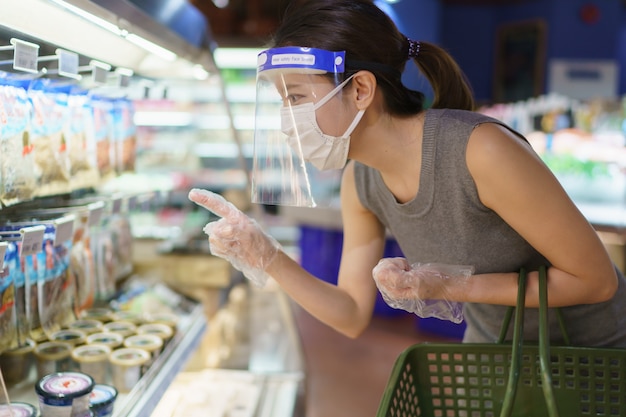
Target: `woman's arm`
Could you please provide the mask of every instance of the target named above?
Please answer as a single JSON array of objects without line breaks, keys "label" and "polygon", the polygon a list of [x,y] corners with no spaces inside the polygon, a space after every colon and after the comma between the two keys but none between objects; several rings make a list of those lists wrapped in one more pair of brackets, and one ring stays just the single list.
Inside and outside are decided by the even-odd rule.
[{"label": "woman's arm", "polygon": [[311,314],[321,321],[349,337],[358,337],[370,322],[376,298],[377,289],[372,278],[372,269],[382,256],[385,240],[384,228],[373,215],[362,207],[358,198],[354,181],[353,163],[349,163],[345,169],[341,186],[341,207],[344,235],[341,262],[337,286],[314,278],[301,268],[299,264],[282,252],[268,267],[267,272],[276,280],[286,293]]},{"label": "woman's arm", "polygon": [[[488,123],[477,126],[470,138],[467,151],[468,168],[476,184],[481,201],[500,216],[531,245],[548,259],[552,265],[548,272],[549,301],[551,306],[561,306],[596,303],[611,299],[617,288],[617,279],[613,265],[605,248],[595,231],[573,203],[555,177],[528,144],[503,127],[496,124]],[[512,305],[516,302],[517,287],[516,274],[486,274],[473,276],[468,291],[454,295],[460,301]],[[538,304],[537,271],[529,273],[527,304],[534,307]]]}]

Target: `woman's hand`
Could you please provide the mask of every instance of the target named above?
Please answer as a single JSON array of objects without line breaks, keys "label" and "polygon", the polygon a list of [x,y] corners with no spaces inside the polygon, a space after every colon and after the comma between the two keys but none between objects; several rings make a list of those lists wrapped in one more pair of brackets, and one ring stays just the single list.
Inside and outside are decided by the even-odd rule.
[{"label": "woman's hand", "polygon": [[391,307],[405,310],[416,314],[421,317],[434,317],[459,323],[463,320],[462,303],[451,301],[450,291],[459,291],[459,286],[464,285],[473,272],[473,267],[469,266],[447,265],[430,263],[409,265],[405,258],[386,258],[381,260],[372,272],[376,284],[384,299]]},{"label": "woman's hand", "polygon": [[206,225],[204,229],[208,236],[211,253],[228,261],[256,285],[261,287],[266,283],[268,276],[265,270],[274,259],[281,248],[279,243],[272,237],[263,232],[257,222],[247,216],[220,195],[206,190],[198,189],[192,189],[188,196],[190,200],[221,217],[221,219]]}]

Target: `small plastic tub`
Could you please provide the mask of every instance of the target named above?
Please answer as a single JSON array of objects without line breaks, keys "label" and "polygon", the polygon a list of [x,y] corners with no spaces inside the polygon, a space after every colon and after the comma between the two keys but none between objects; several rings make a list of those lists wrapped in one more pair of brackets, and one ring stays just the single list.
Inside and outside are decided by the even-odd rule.
[{"label": "small plastic tub", "polygon": [[122,346],[124,340],[124,336],[120,334],[112,332],[103,332],[101,333],[95,333],[87,336],[86,341],[87,344],[102,344],[110,347],[112,350]]},{"label": "small plastic tub", "polygon": [[109,364],[108,358],[112,351],[110,347],[102,344],[89,344],[75,347],[72,352],[72,358],[78,365],[80,371],[91,376],[96,383],[104,383],[107,379]]},{"label": "small plastic tub", "polygon": [[108,332],[121,334],[123,337],[127,337],[136,334],[137,330],[137,326],[133,323],[129,321],[114,321],[104,325],[103,332]]},{"label": "small plastic tub", "polygon": [[152,334],[139,334],[141,335],[136,335],[126,338],[124,342],[124,346],[128,348],[137,348],[145,350],[150,354],[151,358],[149,362],[144,365],[144,372],[154,361],[159,355],[162,349],[163,345],[163,340],[158,335]]},{"label": "small plastic tub", "polygon": [[143,368],[151,359],[150,354],[145,349],[131,348],[121,348],[113,351],[108,359],[112,365],[112,379],[114,387],[121,393],[129,393],[141,378],[143,374]]},{"label": "small plastic tub", "polygon": [[168,325],[175,332],[177,324],[179,320],[179,316],[177,314],[164,312],[162,313],[154,313],[147,315],[147,323],[159,323]]},{"label": "small plastic tub", "polygon": [[92,415],[90,408],[89,398],[95,384],[93,379],[88,375],[77,372],[61,372],[44,376],[38,382],[35,387],[39,400],[39,408],[41,413],[41,417],[87,417]]},{"label": "small plastic tub", "polygon": [[40,379],[49,374],[71,370],[72,366],[71,351],[72,353],[73,346],[66,342],[54,341],[50,341],[39,344],[35,347],[34,354],[36,361],[37,374]]},{"label": "small plastic tub", "polygon": [[37,408],[30,404],[22,402],[13,402],[9,404],[0,404],[0,417],[38,417],[38,412]]},{"label": "small plastic tub", "polygon": [[171,327],[165,324],[159,323],[151,323],[142,325],[137,328],[137,334],[141,335],[144,334],[153,334],[159,336],[163,341],[164,347],[171,339],[174,333]]},{"label": "small plastic tub", "polygon": [[80,320],[77,320],[69,324],[68,329],[81,331],[88,335],[95,333],[102,332],[103,328],[103,322],[98,320],[88,319],[84,319]]},{"label": "small plastic tub", "polygon": [[145,323],[145,319],[143,314],[137,312],[124,310],[119,310],[121,311],[116,311],[112,313],[112,317],[114,321],[127,321],[132,323],[138,326]]},{"label": "small plastic tub", "polygon": [[50,340],[53,341],[65,342],[70,344],[73,346],[77,346],[85,343],[87,334],[85,332],[78,330],[72,330],[68,329],[66,330],[60,330],[55,332],[50,336]]},{"label": "small plastic tub", "polygon": [[111,417],[113,414],[114,406],[118,393],[114,386],[104,384],[96,384],[90,395],[90,409],[92,410],[94,417]]},{"label": "small plastic tub", "polygon": [[3,352],[0,355],[0,368],[6,384],[12,386],[16,385],[26,380],[28,377],[33,364],[33,354],[36,345],[34,341],[30,339],[26,341],[26,345],[21,347]]},{"label": "small plastic tub", "polygon": [[112,310],[105,308],[94,308],[85,310],[80,314],[80,319],[95,320],[105,323],[112,321]]}]

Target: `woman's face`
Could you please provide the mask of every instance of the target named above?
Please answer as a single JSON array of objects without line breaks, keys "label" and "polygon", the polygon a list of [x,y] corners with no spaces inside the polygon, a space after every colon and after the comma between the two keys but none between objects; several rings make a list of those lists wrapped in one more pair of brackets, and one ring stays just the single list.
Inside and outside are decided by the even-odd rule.
[{"label": "woman's face", "polygon": [[[333,83],[329,77],[320,75],[300,74],[283,74],[277,86],[282,98],[284,106],[295,106],[307,103],[317,103],[329,94],[340,82]],[[345,92],[351,87],[347,86],[341,90],[336,92],[334,96],[324,104],[316,109],[316,119],[319,126],[323,133],[334,136],[339,136],[343,134],[357,111],[353,111],[351,116],[348,115],[348,109]]]}]

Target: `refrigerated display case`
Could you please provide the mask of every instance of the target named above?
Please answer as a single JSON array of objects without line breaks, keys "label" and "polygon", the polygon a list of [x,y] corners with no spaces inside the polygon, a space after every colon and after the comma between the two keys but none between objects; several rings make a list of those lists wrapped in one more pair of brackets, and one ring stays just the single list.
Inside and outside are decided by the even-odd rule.
[{"label": "refrigerated display case", "polygon": [[[67,84],[73,84],[99,95],[114,98],[123,97],[135,101],[140,111],[135,121],[139,128],[159,126],[159,147],[171,156],[182,147],[180,140],[186,141],[185,153],[226,150],[235,162],[217,182],[213,176],[203,183],[208,188],[246,188],[249,180],[239,133],[235,127],[223,80],[212,54],[213,42],[209,33],[196,44],[191,43],[140,8],[142,1],[106,0],[10,0],[3,3],[0,20],[0,71],[18,75],[21,80],[52,79]],[[261,293],[255,292],[250,298],[251,307],[258,310],[263,322],[247,323],[254,332],[247,340],[248,366],[238,371],[249,373],[258,379],[264,394],[254,412],[259,416],[294,416],[297,399],[302,393],[302,365],[300,347],[290,317],[290,310],[280,291],[268,291]],[[177,330],[163,351],[129,392],[120,393],[113,416],[150,416],[172,383],[202,351],[203,340],[211,327],[211,315],[201,300],[176,292],[171,297],[181,297]],[[175,165],[188,167],[183,158],[168,167],[163,164],[140,166],[148,174],[142,178],[139,172],[120,172],[97,186],[96,195],[133,194],[138,188],[163,196],[179,205],[174,192],[189,188],[190,184],[173,177],[166,171]],[[145,215],[153,212],[140,205],[133,220],[141,224],[132,231],[142,237],[133,236],[135,243],[145,240],[164,240],[179,236],[170,230],[163,236],[154,236],[154,216],[146,221]],[[32,383],[36,377],[33,369],[26,382],[9,390],[12,401],[23,399],[36,404],[37,400]],[[221,131],[213,139],[198,145],[198,122],[205,125],[219,126]],[[43,201],[30,197],[11,205],[12,212],[37,205]],[[160,258],[166,257],[164,264],[172,265],[174,256],[178,258],[177,270],[188,267],[178,255],[156,254]],[[220,284],[211,292],[221,294],[228,291],[230,280],[220,276]],[[16,45],[22,41],[34,47],[25,54],[16,54]],[[162,107],[157,109],[157,123],[145,119],[154,104]],[[199,100],[192,94],[210,89],[210,95]],[[71,194],[92,195],[92,190],[75,189]],[[191,268],[185,275],[199,275],[203,268]],[[139,147],[137,162],[143,163],[144,148]],[[72,64],[65,64],[61,57],[71,57]],[[160,6],[186,1],[153,3]],[[0,225],[7,210],[0,209]]]}]

